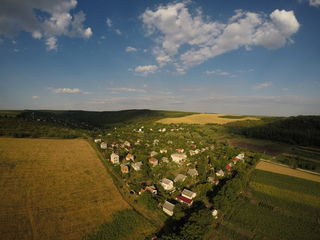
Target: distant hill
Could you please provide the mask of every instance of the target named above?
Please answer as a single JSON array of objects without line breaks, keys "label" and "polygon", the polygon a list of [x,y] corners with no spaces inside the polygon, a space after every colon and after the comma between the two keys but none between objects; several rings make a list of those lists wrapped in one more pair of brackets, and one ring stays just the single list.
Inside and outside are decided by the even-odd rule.
[{"label": "distant hill", "polygon": [[100,112],[96,111],[38,111],[28,110],[24,111],[17,116],[24,119],[39,119],[42,121],[53,122],[61,124],[65,126],[80,128],[90,129],[97,128],[106,128],[111,125],[119,123],[125,123],[142,120],[144,121],[149,120],[154,120],[159,119],[165,117],[174,116],[184,116],[192,113],[182,112],[164,111],[152,110],[144,109],[140,110],[132,109],[134,110],[110,111],[104,111]]}]

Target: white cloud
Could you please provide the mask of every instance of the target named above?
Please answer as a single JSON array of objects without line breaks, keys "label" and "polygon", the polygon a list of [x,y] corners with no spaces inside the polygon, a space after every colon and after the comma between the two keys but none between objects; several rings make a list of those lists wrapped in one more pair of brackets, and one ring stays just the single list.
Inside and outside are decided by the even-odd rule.
[{"label": "white cloud", "polygon": [[147,91],[143,89],[129,88],[108,88],[108,90],[114,91],[119,92],[117,91],[122,92],[133,92],[144,93]]},{"label": "white cloud", "polygon": [[297,32],[300,26],[295,16],[293,11],[280,10],[276,9],[268,16],[262,13],[249,12],[241,10],[237,10],[233,16],[225,23],[210,20],[209,16],[203,16],[202,12],[198,10],[194,14],[190,13],[187,2],[183,2],[165,5],[161,5],[154,10],[147,9],[140,17],[145,27],[147,36],[154,36],[156,45],[153,52],[160,68],[171,62],[178,72],[183,73],[191,67],[200,64],[209,59],[233,50],[243,47],[247,50],[254,46],[262,46],[271,49],[275,49],[283,46],[291,40],[290,37]]},{"label": "white cloud", "polygon": [[[45,41],[47,44],[48,39],[53,38],[57,39],[57,37],[62,35],[70,37],[90,38],[92,35],[92,29],[83,27],[83,23],[85,20],[85,14],[81,11],[72,15],[71,11],[77,6],[77,0],[57,0],[53,1],[49,0],[30,0],[21,2],[20,0],[11,0],[9,1],[2,1],[0,11],[0,34],[9,37],[14,37],[19,34],[20,31],[24,31],[30,33],[34,39],[40,39],[45,36]],[[38,12],[42,12],[41,16]],[[50,48],[53,50],[58,48]]]},{"label": "white cloud", "polygon": [[41,39],[42,37],[42,33],[41,32],[36,30],[37,31],[32,32],[32,37],[35,39]]},{"label": "white cloud", "polygon": [[106,21],[107,26],[110,28],[112,27],[112,20],[109,18],[107,18]]},{"label": "white cloud", "polygon": [[309,4],[310,6],[319,7],[320,5],[320,0],[309,0]]},{"label": "white cloud", "polygon": [[51,90],[55,93],[61,94],[68,93],[66,94],[80,93],[84,93],[83,91],[78,88],[55,88],[57,89],[53,89]]},{"label": "white cloud", "polygon": [[261,83],[256,85],[251,88],[255,89],[261,89],[266,88],[272,86],[272,82],[263,82],[265,83]]},{"label": "white cloud", "polygon": [[118,29],[115,30],[117,35],[121,36],[122,34],[122,32]]},{"label": "white cloud", "polygon": [[34,95],[36,96],[32,96],[32,99],[38,99],[40,97],[38,96]]},{"label": "white cloud", "polygon": [[226,76],[230,76],[231,74],[231,73],[224,71],[223,71],[219,69],[215,70],[208,70],[204,72],[208,75],[215,75]]},{"label": "white cloud", "polygon": [[49,37],[48,39],[47,37],[45,44],[47,45],[47,49],[48,51],[53,50],[57,50],[57,38],[55,37]]},{"label": "white cloud", "polygon": [[133,47],[129,46],[127,47],[126,47],[125,51],[128,52],[137,52],[137,49]]},{"label": "white cloud", "polygon": [[147,65],[143,66],[138,66],[134,69],[134,73],[135,72],[144,76],[148,76],[147,75],[155,73],[158,69],[158,66],[154,65]]}]

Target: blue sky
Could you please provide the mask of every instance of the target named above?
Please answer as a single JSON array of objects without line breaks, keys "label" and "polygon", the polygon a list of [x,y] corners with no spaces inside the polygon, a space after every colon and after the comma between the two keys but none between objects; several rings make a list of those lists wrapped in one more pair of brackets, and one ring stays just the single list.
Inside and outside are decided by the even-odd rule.
[{"label": "blue sky", "polygon": [[253,0],[240,1],[236,0],[160,1],[132,1],[30,0],[21,2],[20,0],[2,0],[0,11],[0,109],[77,109],[102,111],[141,108],[224,113],[233,114],[272,115],[320,114],[320,46],[319,42],[320,0],[257,1]]}]

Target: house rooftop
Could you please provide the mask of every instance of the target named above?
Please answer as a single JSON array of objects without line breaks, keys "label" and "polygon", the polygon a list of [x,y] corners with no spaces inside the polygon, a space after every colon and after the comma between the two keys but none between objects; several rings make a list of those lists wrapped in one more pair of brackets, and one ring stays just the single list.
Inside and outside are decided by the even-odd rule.
[{"label": "house rooftop", "polygon": [[163,208],[168,209],[166,210],[173,211],[175,206],[175,205],[167,201],[165,201],[164,205],[163,203]]}]

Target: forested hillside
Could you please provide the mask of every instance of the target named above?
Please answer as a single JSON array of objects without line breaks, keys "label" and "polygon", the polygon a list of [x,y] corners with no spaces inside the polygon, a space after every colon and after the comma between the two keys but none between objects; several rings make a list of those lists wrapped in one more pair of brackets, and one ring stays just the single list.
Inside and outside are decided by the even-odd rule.
[{"label": "forested hillside", "polygon": [[287,143],[308,146],[320,146],[320,116],[296,116],[298,117],[278,118],[273,118],[259,122],[240,122],[232,123],[228,124],[229,129],[232,133],[239,134],[252,138],[259,138],[278,141]]}]

